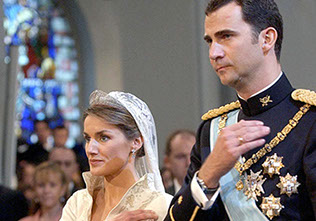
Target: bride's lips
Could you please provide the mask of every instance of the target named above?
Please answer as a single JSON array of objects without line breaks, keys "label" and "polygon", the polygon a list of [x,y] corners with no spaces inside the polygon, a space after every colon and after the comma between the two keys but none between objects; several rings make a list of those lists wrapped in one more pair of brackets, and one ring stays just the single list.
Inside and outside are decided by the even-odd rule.
[{"label": "bride's lips", "polygon": [[90,165],[95,166],[96,166],[103,163],[103,160],[91,159],[89,161]]}]

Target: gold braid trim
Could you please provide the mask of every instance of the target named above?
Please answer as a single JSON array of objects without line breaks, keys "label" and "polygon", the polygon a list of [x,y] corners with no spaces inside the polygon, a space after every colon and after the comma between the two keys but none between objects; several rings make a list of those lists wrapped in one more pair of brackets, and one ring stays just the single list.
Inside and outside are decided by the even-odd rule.
[{"label": "gold braid trim", "polygon": [[173,216],[173,212],[172,212],[174,205],[172,205],[169,211],[169,214],[172,221],[176,221],[175,220]]},{"label": "gold braid trim", "polygon": [[194,220],[197,213],[199,209],[199,208],[200,207],[196,206],[192,215],[190,219],[190,221],[193,221]]},{"label": "gold braid trim", "polygon": [[240,108],[240,103],[238,100],[234,102],[229,103],[231,104],[227,104],[224,106],[222,106],[218,108],[210,110],[201,117],[202,120],[207,120],[218,116],[228,112],[235,109]]},{"label": "gold braid trim", "polygon": [[[199,206],[196,206],[190,219],[190,221],[193,221],[194,220],[197,213],[199,209]],[[169,211],[169,214],[172,221],[175,221],[172,210],[173,210],[174,205],[172,205]]]},{"label": "gold braid trim", "polygon": [[311,91],[306,89],[298,89],[294,91],[293,91],[291,95],[293,99],[299,101],[304,102],[311,105],[316,106],[316,93],[315,91]]}]

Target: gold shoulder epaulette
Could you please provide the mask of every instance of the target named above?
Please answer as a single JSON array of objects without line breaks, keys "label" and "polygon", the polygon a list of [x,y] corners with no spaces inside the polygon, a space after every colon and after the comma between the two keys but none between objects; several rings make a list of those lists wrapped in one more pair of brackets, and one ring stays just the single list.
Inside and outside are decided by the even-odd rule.
[{"label": "gold shoulder epaulette", "polygon": [[311,105],[316,106],[316,93],[315,91],[311,91],[306,89],[298,89],[294,91],[293,91],[291,95],[293,99],[299,101],[304,102]]},{"label": "gold shoulder epaulette", "polygon": [[237,99],[237,101],[231,103],[224,106],[222,106],[218,108],[210,110],[201,117],[202,120],[207,120],[218,116],[240,107],[240,103]]}]

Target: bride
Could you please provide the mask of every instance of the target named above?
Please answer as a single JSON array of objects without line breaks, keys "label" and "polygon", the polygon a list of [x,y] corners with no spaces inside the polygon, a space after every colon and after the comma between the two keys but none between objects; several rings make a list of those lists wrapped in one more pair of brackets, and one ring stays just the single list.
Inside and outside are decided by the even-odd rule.
[{"label": "bride", "polygon": [[90,105],[84,114],[84,137],[86,141],[85,149],[89,160],[90,171],[82,174],[86,184],[86,189],[77,191],[67,202],[64,208],[61,220],[122,220],[129,218],[129,220],[163,220],[168,210],[168,207],[172,197],[165,193],[159,171],[158,164],[157,141],[155,123],[152,115],[146,104],[141,100],[132,94],[121,92],[111,92],[108,94],[99,90],[95,90],[90,96]]}]

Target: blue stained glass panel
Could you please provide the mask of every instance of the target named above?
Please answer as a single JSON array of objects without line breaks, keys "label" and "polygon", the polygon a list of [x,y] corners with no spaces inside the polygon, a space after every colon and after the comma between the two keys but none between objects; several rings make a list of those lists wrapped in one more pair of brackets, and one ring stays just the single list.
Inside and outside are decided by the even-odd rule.
[{"label": "blue stained glass panel", "polygon": [[78,69],[77,54],[71,28],[60,5],[61,1],[53,0],[26,0],[22,1],[10,0],[3,0],[4,20],[4,27],[6,32],[5,41],[7,55],[6,62],[10,62],[10,47],[18,47],[19,56],[18,58],[19,70],[17,74],[19,84],[19,88],[16,106],[16,114],[18,123],[16,129],[17,135],[31,143],[31,136],[34,132],[34,124],[35,120],[49,119],[49,124],[52,129],[63,124],[69,127],[70,133],[70,139],[75,140],[80,136],[80,127],[78,121],[80,119],[79,100]]}]

